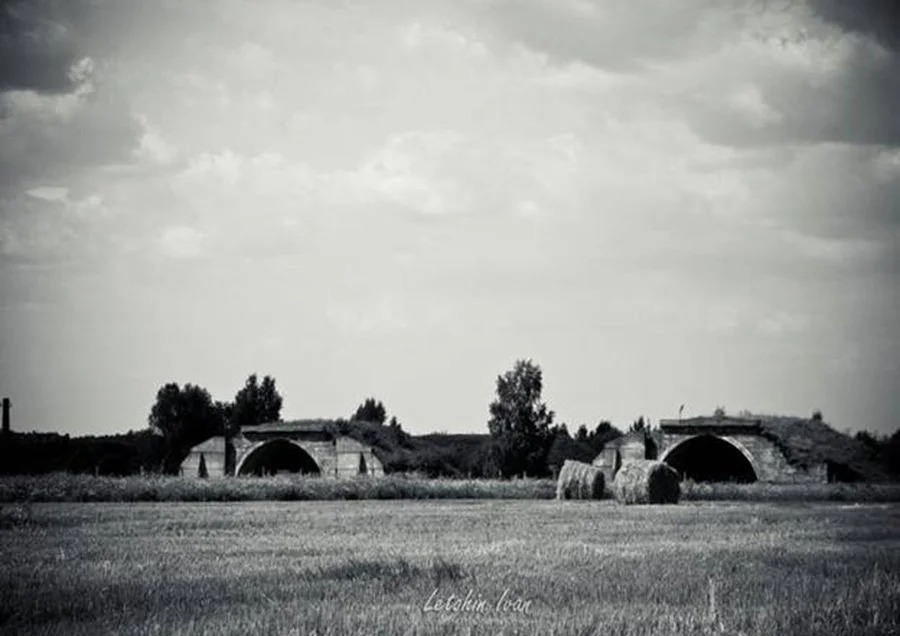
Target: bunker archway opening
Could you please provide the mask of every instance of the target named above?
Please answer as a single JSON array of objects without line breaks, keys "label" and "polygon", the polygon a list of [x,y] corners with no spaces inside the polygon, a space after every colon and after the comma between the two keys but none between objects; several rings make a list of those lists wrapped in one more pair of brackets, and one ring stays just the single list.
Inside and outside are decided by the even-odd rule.
[{"label": "bunker archway opening", "polygon": [[731,482],[746,483],[758,481],[752,464],[736,446],[725,440],[712,435],[702,435],[684,441],[667,454],[665,462],[680,472],[683,478],[699,482]]},{"label": "bunker archway opening", "polygon": [[282,438],[266,442],[252,451],[241,464],[238,474],[261,476],[284,473],[316,475],[320,473],[320,468],[310,454],[298,445]]}]

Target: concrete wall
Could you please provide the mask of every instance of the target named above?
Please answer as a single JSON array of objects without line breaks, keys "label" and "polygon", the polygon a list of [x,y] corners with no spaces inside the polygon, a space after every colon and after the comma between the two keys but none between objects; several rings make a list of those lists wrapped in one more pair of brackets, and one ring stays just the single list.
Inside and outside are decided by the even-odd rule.
[{"label": "concrete wall", "polygon": [[645,447],[645,441],[643,435],[641,435],[625,440],[619,447],[619,451],[622,461],[637,460],[641,460],[645,459],[646,448]]},{"label": "concrete wall", "polygon": [[[366,474],[373,475],[383,475],[384,471],[381,463],[374,454],[371,448],[350,437],[338,437],[335,441],[335,452],[337,457],[336,468],[336,476],[345,477],[360,474],[361,463],[365,463]],[[360,461],[361,456],[364,462]]]},{"label": "concrete wall", "polygon": [[201,453],[203,455],[207,469],[207,473],[211,477],[215,476],[220,477],[225,475],[225,446],[224,437],[215,437],[197,446],[192,449],[186,459],[182,462],[180,471],[182,476],[189,477],[198,477]]},{"label": "concrete wall", "polygon": [[604,476],[606,486],[610,488],[619,465],[619,452],[617,447],[613,446],[607,446],[601,452],[593,461],[592,464],[600,469]]}]

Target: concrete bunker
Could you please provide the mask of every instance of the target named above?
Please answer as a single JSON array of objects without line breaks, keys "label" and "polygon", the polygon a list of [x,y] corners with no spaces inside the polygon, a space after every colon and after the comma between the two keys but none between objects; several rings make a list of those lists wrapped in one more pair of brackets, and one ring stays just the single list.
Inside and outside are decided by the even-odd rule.
[{"label": "concrete bunker", "polygon": [[350,437],[336,432],[338,424],[328,420],[297,420],[285,422],[280,421],[245,427],[227,439],[223,436],[215,436],[192,448],[182,463],[181,474],[188,476],[199,476],[200,460],[204,460],[210,477],[265,475],[275,473],[302,475],[319,475],[331,477],[352,477],[357,475],[382,476],[384,469],[373,448]]},{"label": "concrete bunker", "polygon": [[727,438],[710,434],[704,434],[691,437],[678,443],[667,451],[661,459],[677,470],[684,479],[690,479],[697,482],[729,482],[746,483],[758,481],[758,476],[749,453]]},{"label": "concrete bunker", "polygon": [[831,481],[886,481],[891,478],[871,457],[869,450],[856,440],[833,429],[819,419],[778,416],[730,416],[717,414],[683,419],[661,419],[657,429],[634,431],[608,442],[592,463],[603,470],[607,483],[612,483],[620,467],[629,460],[658,458],[677,470],[685,479],[710,482],[819,483]]},{"label": "concrete bunker", "polygon": [[277,438],[265,442],[254,449],[246,455],[236,469],[237,475],[253,475],[260,476],[284,473],[317,475],[321,473],[320,467],[309,453],[299,445],[287,439]]}]

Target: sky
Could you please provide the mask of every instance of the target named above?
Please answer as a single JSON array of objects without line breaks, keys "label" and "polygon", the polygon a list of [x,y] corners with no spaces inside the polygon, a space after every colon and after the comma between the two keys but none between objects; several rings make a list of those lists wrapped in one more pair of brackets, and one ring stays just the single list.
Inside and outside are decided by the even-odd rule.
[{"label": "sky", "polygon": [[144,428],[158,388],[169,382],[200,384],[219,400],[231,399],[250,373],[273,376],[284,399],[283,418],[346,417],[369,395],[381,400],[409,432],[485,432],[497,377],[525,357],[542,366],[546,403],[570,429],[606,419],[623,428],[634,420],[710,414],[716,408],[807,416],[818,408],[836,429],[890,432],[900,427],[900,9],[892,0],[589,1],[585,0],[234,1],[180,2],[8,0],[0,3],[0,394],[11,397],[13,429],[103,435]]}]

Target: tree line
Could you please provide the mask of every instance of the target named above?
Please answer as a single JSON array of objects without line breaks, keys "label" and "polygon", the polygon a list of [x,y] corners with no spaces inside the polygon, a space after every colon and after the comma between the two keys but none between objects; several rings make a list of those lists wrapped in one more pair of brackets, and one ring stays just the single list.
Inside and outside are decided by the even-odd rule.
[{"label": "tree line", "polygon": [[[348,417],[321,422],[333,435],[347,435],[372,446],[387,472],[416,472],[430,476],[473,477],[553,476],[567,458],[590,462],[611,442],[624,433],[604,419],[591,428],[582,424],[571,434],[566,423],[555,423],[555,414],[543,400],[543,374],[539,365],[524,358],[496,378],[495,397],[488,406],[487,433],[410,435],[376,397],[366,397]],[[58,470],[116,475],[150,472],[177,473],[190,449],[216,435],[234,435],[243,428],[280,420],[283,399],[272,376],[259,377],[252,373],[230,402],[215,401],[205,388],[194,384],[168,383],[159,388],[149,413],[147,429],[120,435],[76,438],[50,433],[12,434],[0,444],[0,473],[37,473]],[[856,439],[869,449],[871,456],[900,477],[900,430],[891,436],[878,436],[864,431],[856,434]],[[650,423],[642,415],[628,427],[631,432],[649,431]]]}]

